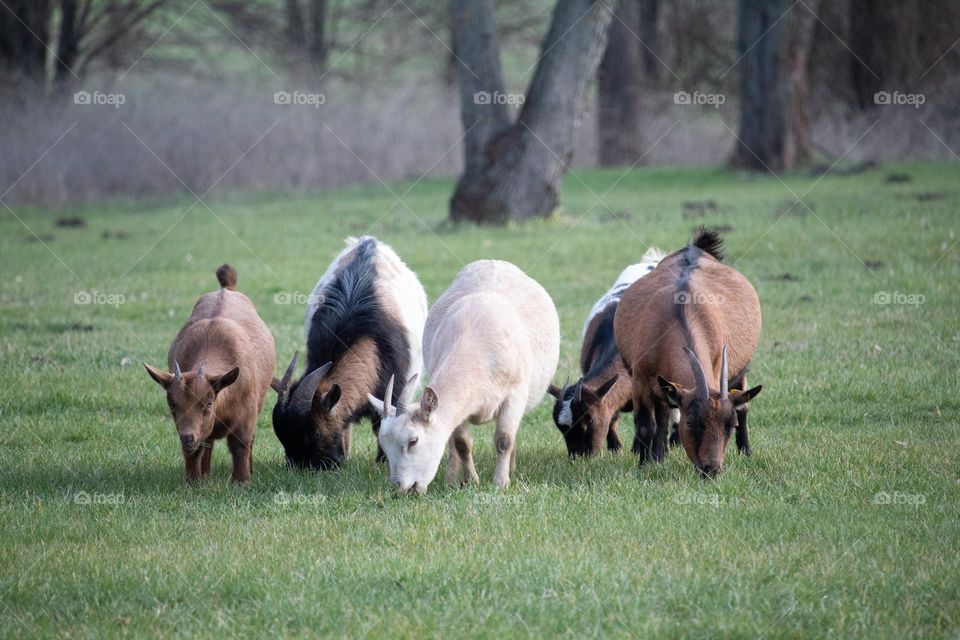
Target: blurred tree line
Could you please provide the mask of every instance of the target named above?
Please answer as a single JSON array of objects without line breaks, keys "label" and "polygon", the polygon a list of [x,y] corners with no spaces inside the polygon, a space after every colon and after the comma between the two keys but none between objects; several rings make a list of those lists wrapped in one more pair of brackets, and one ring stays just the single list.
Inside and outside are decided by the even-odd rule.
[{"label": "blurred tree line", "polygon": [[[370,83],[395,74],[428,70],[459,91],[465,165],[450,203],[450,218],[490,222],[551,214],[573,152],[574,132],[590,91],[594,93],[600,165],[629,166],[642,163],[647,143],[642,137],[642,107],[653,94],[676,91],[722,94],[735,100],[741,118],[729,164],[744,169],[776,172],[793,170],[813,161],[809,130],[818,99],[829,98],[857,111],[874,109],[879,92],[918,92],[955,74],[960,58],[960,3],[950,0],[447,0],[207,0],[4,0],[0,5],[0,70],[4,99],[15,101],[39,95],[58,101],[91,74],[126,75],[134,66],[143,74],[159,68],[197,74],[224,73],[214,46],[225,43],[251,51],[274,73],[320,87],[326,82]],[[532,64],[524,74],[515,51],[537,49]]]}]

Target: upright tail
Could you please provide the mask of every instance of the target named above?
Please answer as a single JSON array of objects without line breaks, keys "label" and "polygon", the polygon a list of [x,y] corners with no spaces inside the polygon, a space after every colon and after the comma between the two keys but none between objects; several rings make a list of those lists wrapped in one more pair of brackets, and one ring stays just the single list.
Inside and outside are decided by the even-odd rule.
[{"label": "upright tail", "polygon": [[695,233],[691,244],[709,254],[719,261],[723,261],[724,257],[724,249],[723,240],[720,235],[716,231],[703,227],[699,227]]},{"label": "upright tail", "polygon": [[237,281],[237,273],[235,269],[228,264],[222,264],[216,271],[216,276],[222,288],[224,288],[232,291],[236,289]]}]

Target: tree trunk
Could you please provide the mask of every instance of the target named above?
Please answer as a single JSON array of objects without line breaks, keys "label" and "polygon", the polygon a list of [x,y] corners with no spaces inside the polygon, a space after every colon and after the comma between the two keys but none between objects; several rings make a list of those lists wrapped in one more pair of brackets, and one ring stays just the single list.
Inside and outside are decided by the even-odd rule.
[{"label": "tree trunk", "polygon": [[849,5],[850,19],[850,47],[854,53],[850,53],[850,78],[854,92],[856,105],[861,109],[875,107],[875,94],[885,89],[907,91],[929,65],[919,58],[925,36],[921,22],[922,8],[915,0],[851,0]]},{"label": "tree trunk", "polygon": [[640,6],[639,36],[642,42],[640,46],[645,76],[650,80],[655,81],[659,79],[660,65],[658,58],[659,45],[657,31],[657,19],[659,7],[659,0],[639,0]]},{"label": "tree trunk", "polygon": [[61,17],[54,80],[56,87],[61,91],[65,90],[73,73],[72,69],[79,50],[79,17],[77,0],[61,0]]},{"label": "tree trunk", "polygon": [[15,82],[24,82],[41,90],[46,84],[46,61],[53,0],[8,0],[0,8],[0,66],[5,74]]},{"label": "tree trunk", "polygon": [[[730,162],[733,167],[776,172],[794,169],[810,160],[807,101],[807,61],[815,17],[806,7],[796,6],[785,15],[789,6],[787,0],[739,0],[738,17],[738,48],[740,55],[740,125],[739,138]],[[817,2],[810,6],[815,11]]]},{"label": "tree trunk", "polygon": [[302,59],[307,47],[306,36],[303,17],[299,2],[299,0],[286,0],[285,4],[286,20],[286,32],[289,43],[290,49],[294,52],[298,59]]},{"label": "tree trunk", "polygon": [[640,53],[641,45],[633,31],[636,25],[640,24],[640,0],[620,0],[617,4],[615,16],[609,27],[607,45],[598,69],[597,102],[598,159],[601,166],[634,165],[642,156],[640,106],[641,85]]},{"label": "tree trunk", "polygon": [[[612,10],[606,2],[595,0],[557,0],[549,30],[542,44],[541,54],[517,122],[489,133],[481,154],[467,155],[465,170],[458,183],[450,204],[450,219],[502,224],[511,219],[549,216],[557,205],[559,188],[572,156],[574,135],[587,91],[605,46],[606,31],[612,17]],[[489,70],[479,63],[496,57],[495,40],[488,40],[485,46],[471,53],[460,35],[474,27],[470,24],[460,24],[455,28],[463,61],[461,79],[471,76],[469,68],[483,80],[460,82],[465,126],[479,106],[490,106],[497,115],[485,116],[487,124],[507,120],[503,104],[473,105],[472,90],[478,84],[503,85],[499,75],[492,77],[482,75]],[[454,7],[485,5],[489,2],[453,0]],[[479,171],[468,169],[482,163]],[[491,104],[499,101],[491,94]]]},{"label": "tree trunk", "polygon": [[[486,163],[485,150],[492,137],[507,128],[510,123],[506,104],[496,101],[495,96],[505,95],[499,55],[494,9],[490,0],[451,0],[451,25],[456,53],[460,90],[461,118],[464,131],[464,170],[461,183],[474,184],[481,180]],[[451,202],[451,216],[454,207]]]},{"label": "tree trunk", "polygon": [[315,75],[319,76],[324,74],[326,70],[327,54],[326,29],[326,0],[311,0],[310,7],[310,42],[309,55],[312,69]]}]

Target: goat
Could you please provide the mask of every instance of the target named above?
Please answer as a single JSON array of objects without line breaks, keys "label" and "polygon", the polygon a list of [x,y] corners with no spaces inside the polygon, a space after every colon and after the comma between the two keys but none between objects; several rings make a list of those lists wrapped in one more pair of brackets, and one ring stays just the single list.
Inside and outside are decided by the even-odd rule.
[{"label": "goat", "polygon": [[[570,456],[591,456],[599,453],[605,441],[608,449],[616,452],[622,445],[617,430],[620,412],[632,410],[632,385],[624,367],[614,340],[613,325],[614,316],[622,296],[632,283],[651,272],[665,255],[658,248],[650,248],[644,255],[641,262],[625,268],[612,286],[593,307],[583,326],[580,362],[582,377],[571,386],[558,387],[552,383],[547,391],[556,399],[553,412],[554,422],[563,435]],[[680,412],[674,411],[672,423],[676,424]],[[633,450],[636,454],[638,444],[635,438]],[[677,439],[675,432],[670,439]]]},{"label": "goat", "polygon": [[747,421],[748,402],[762,390],[761,385],[745,390],[747,369],[760,337],[761,315],[758,296],[747,278],[723,263],[722,239],[714,232],[700,228],[690,245],[664,258],[652,272],[629,287],[622,298],[614,318],[615,341],[632,380],[632,399],[641,465],[647,460],[661,461],[665,458],[668,415],[672,409],[680,409],[680,440],[694,467],[704,475],[714,475],[722,470],[725,446],[734,430],[739,452],[750,455]]},{"label": "goat", "polygon": [[180,439],[187,480],[205,477],[210,471],[212,448],[215,440],[225,437],[232,457],[232,481],[249,482],[253,469],[252,452],[257,419],[272,381],[275,367],[275,350],[274,339],[250,300],[243,294],[236,291],[237,273],[225,263],[215,272],[222,289],[201,296],[187,321],[175,338],[168,351],[168,372],[143,363],[147,372],[166,392],[167,401]]},{"label": "goat", "polygon": [[[349,453],[352,426],[365,417],[371,418],[374,434],[379,432],[380,414],[372,410],[366,398],[371,393],[383,394],[389,377],[394,374],[406,377],[419,373],[422,368],[421,340],[427,311],[426,294],[418,279],[389,246],[368,236],[346,239],[347,246],[334,260],[316,285],[308,302],[305,326],[307,346],[306,371],[299,381],[291,383],[299,356],[295,354],[282,379],[273,384],[279,398],[273,412],[273,428],[284,449],[288,464],[303,468],[328,469],[338,466]],[[393,402],[404,405],[413,388],[392,398]],[[386,460],[378,442],[377,461]]]},{"label": "goat", "polygon": [[494,441],[497,458],[494,483],[499,489],[507,486],[515,464],[515,439],[522,417],[542,400],[559,361],[559,318],[549,294],[535,281],[510,262],[481,260],[467,265],[435,303],[428,316],[424,336],[424,356],[432,380],[421,396],[418,408],[410,412],[391,404],[392,377],[383,400],[371,395],[369,401],[382,415],[380,440],[390,464],[392,481],[403,494],[412,490],[422,494],[436,475],[446,445],[449,452],[446,482],[479,482],[472,455],[472,440],[469,424],[482,424],[496,418]]}]

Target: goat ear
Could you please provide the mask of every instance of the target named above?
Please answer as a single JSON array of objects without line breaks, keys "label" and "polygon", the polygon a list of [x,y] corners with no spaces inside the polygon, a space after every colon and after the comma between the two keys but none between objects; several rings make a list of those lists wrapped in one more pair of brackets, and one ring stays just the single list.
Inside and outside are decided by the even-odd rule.
[{"label": "goat ear", "polygon": [[321,413],[332,414],[338,403],[341,397],[341,387],[337,384],[333,384],[328,392],[321,396],[317,393],[314,397],[312,406],[314,413]]},{"label": "goat ear", "polygon": [[218,393],[238,380],[239,372],[239,367],[235,367],[227,372],[218,376],[213,376],[206,378],[211,385],[216,393]]},{"label": "goat ear", "polygon": [[429,420],[433,411],[435,411],[439,404],[439,398],[433,387],[427,386],[424,391],[420,401],[420,413],[424,419]]},{"label": "goat ear", "polygon": [[371,394],[368,394],[367,396],[369,404],[382,416],[384,416],[384,409],[385,409],[383,401],[382,401]]},{"label": "goat ear", "polygon": [[562,389],[551,383],[548,387],[548,393],[556,399],[560,400],[562,395]]},{"label": "goat ear", "polygon": [[680,408],[682,404],[683,392],[682,388],[678,385],[669,381],[661,376],[658,376],[658,381],[661,390],[665,395],[670,407],[676,409]]},{"label": "goat ear", "polygon": [[150,376],[155,382],[165,389],[168,388],[174,379],[174,374],[160,370],[145,363],[143,365]]},{"label": "goat ear", "polygon": [[597,397],[602,399],[613,387],[619,379],[619,374],[615,374],[612,378],[608,380],[599,387],[595,392],[595,394]]},{"label": "goat ear", "polygon": [[753,398],[760,393],[762,389],[762,385],[758,385],[745,391],[740,391],[736,389],[731,389],[729,396],[735,407],[739,407],[749,402]]}]

